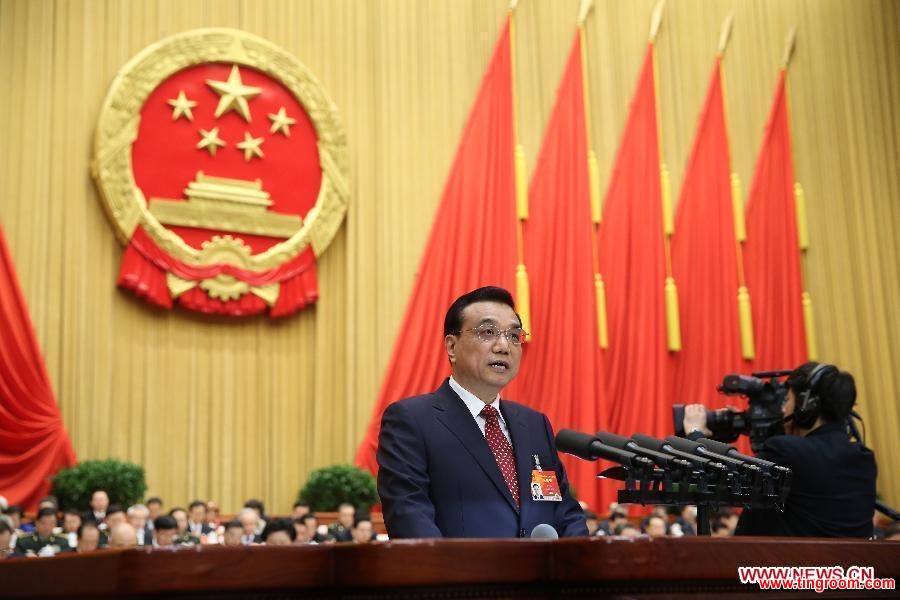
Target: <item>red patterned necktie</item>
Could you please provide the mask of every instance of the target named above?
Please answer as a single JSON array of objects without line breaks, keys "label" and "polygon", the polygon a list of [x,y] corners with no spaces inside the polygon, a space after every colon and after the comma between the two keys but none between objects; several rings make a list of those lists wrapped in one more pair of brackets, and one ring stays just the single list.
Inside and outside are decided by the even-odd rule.
[{"label": "red patterned necktie", "polygon": [[485,420],[485,437],[515,502],[516,506],[520,506],[520,501],[518,485],[518,480],[515,463],[515,458],[509,441],[500,429],[497,410],[489,405],[485,405],[480,414]]}]

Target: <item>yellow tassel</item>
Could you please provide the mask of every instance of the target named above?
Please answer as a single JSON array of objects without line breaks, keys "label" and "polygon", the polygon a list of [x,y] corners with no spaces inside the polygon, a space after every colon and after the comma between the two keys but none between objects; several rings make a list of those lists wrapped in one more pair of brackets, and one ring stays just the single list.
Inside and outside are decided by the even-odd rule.
[{"label": "yellow tassel", "polygon": [[733,217],[736,241],[742,244],[746,239],[746,229],[744,217],[744,208],[741,182],[737,173],[731,173],[731,184],[733,207]]},{"label": "yellow tassel", "polygon": [[818,360],[817,342],[814,325],[814,319],[813,306],[810,294],[807,292],[803,292],[802,297],[802,304],[808,352],[808,360],[813,361]]},{"label": "yellow tassel", "polygon": [[809,246],[809,235],[807,219],[807,215],[804,191],[800,183],[794,183],[794,190],[797,226],[798,242],[799,249],[803,251],[807,250]]},{"label": "yellow tassel", "polygon": [[600,181],[599,168],[596,153],[590,149],[588,157],[589,180],[592,220],[595,225],[600,224],[602,220],[600,192]]},{"label": "yellow tassel", "polygon": [[516,274],[516,308],[522,322],[522,328],[527,332],[532,333],[530,314],[530,297],[528,277],[526,270],[525,265],[520,263],[517,267]]},{"label": "yellow tassel", "polygon": [[682,347],[679,316],[679,308],[677,290],[675,282],[673,277],[667,277],[665,281],[665,299],[667,342],[668,350],[674,352],[680,351]]},{"label": "yellow tassel", "polygon": [[752,360],[755,356],[755,351],[754,338],[752,326],[752,317],[750,296],[746,286],[740,286],[737,297],[740,334],[742,357],[747,360]]},{"label": "yellow tassel", "polygon": [[674,233],[674,226],[670,186],[668,167],[663,163],[660,168],[660,174],[663,220],[664,234],[670,236]]},{"label": "yellow tassel", "polygon": [[606,311],[606,307],[605,284],[602,278],[602,274],[594,274],[595,284],[595,292],[598,332],[598,342],[600,347],[604,349],[608,348],[608,327]]},{"label": "yellow tassel", "polygon": [[515,149],[515,172],[516,196],[517,218],[520,220],[527,220],[529,215],[528,208],[527,181],[527,176],[524,150],[522,144],[516,144]]}]

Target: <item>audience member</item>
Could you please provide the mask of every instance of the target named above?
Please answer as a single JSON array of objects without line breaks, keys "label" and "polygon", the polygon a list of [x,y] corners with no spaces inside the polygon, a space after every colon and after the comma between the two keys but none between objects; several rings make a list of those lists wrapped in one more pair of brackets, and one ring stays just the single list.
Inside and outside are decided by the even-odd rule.
[{"label": "audience member", "polygon": [[266,524],[266,519],[264,503],[257,499],[251,499],[245,502],[244,508],[250,508],[256,511],[257,515],[257,527],[255,533],[260,536]]},{"label": "audience member", "polygon": [[657,513],[653,513],[647,518],[644,530],[650,537],[663,537],[667,535],[667,520],[662,516]]},{"label": "audience member", "polygon": [[274,519],[267,523],[262,535],[263,542],[267,545],[274,546],[289,545],[293,544],[296,538],[296,533],[291,519]]},{"label": "audience member", "polygon": [[137,538],[135,530],[128,522],[123,522],[115,525],[110,528],[109,544],[109,548],[114,549],[125,549],[137,547]]},{"label": "audience member", "polygon": [[158,497],[154,497],[147,498],[146,505],[149,511],[148,518],[148,525],[151,530],[154,528],[154,525],[157,518],[162,515],[163,505],[163,501]]},{"label": "audience member", "polygon": [[295,544],[305,544],[310,543],[311,535],[304,519],[301,517],[292,519],[293,524],[296,532]]},{"label": "audience member", "polygon": [[127,513],[127,518],[128,522],[134,529],[136,533],[137,545],[140,546],[151,545],[152,539],[152,530],[149,526],[148,520],[150,512],[147,506],[143,504],[135,504],[128,508]]},{"label": "audience member", "polygon": [[105,523],[107,528],[107,532],[109,532],[118,525],[127,523],[127,516],[123,507],[117,504],[111,504],[106,511]]},{"label": "audience member", "polygon": [[241,522],[235,519],[225,524],[222,539],[222,545],[231,547],[243,545],[242,537],[243,533],[243,528]]},{"label": "audience member", "polygon": [[169,511],[169,515],[175,519],[177,527],[177,539],[176,543],[181,544],[196,544],[200,543],[200,537],[193,534],[188,528],[188,519],[187,512],[182,507],[175,507]]},{"label": "audience member", "polygon": [[309,535],[309,543],[318,544],[326,542],[326,536],[322,534],[318,531],[318,519],[314,513],[309,513],[300,518],[305,522]]},{"label": "audience member", "polygon": [[199,539],[213,531],[207,522],[207,506],[205,501],[201,500],[195,500],[190,503],[189,508],[188,529],[193,535]]},{"label": "audience member", "polygon": [[370,515],[365,513],[360,513],[355,518],[354,523],[351,529],[351,538],[354,543],[370,543],[374,537],[374,527]]},{"label": "audience member", "polygon": [[91,520],[100,524],[105,524],[106,513],[110,503],[108,494],[105,490],[99,489],[92,492],[90,503],[90,509],[85,513],[83,521]]},{"label": "audience member", "polygon": [[256,533],[258,527],[259,519],[258,513],[254,508],[246,507],[240,511],[238,518],[243,528],[242,543],[246,545],[257,543],[261,543],[262,539],[260,535]]},{"label": "audience member", "polygon": [[679,516],[670,528],[670,533],[674,536],[678,537],[683,536],[692,536],[696,535],[697,509],[694,505],[683,506]]},{"label": "audience member", "polygon": [[18,537],[15,547],[14,554],[18,556],[48,556],[72,550],[68,543],[67,537],[62,535],[54,534],[53,531],[56,526],[56,511],[52,508],[46,507],[39,510],[35,522],[35,532]]},{"label": "audience member", "polygon": [[[584,510],[584,511],[588,532],[588,536],[598,536],[599,524],[598,518],[596,513],[589,509]],[[603,535],[602,533],[599,535]]]},{"label": "audience member", "polygon": [[162,515],[155,520],[154,525],[154,546],[161,548],[173,548],[180,543],[178,539],[178,524],[174,517],[167,515]]},{"label": "audience member", "polygon": [[616,536],[633,538],[639,536],[641,533],[638,527],[626,521],[617,525],[614,530],[614,535]]},{"label": "audience member", "polygon": [[298,519],[311,512],[311,508],[308,502],[303,500],[299,500],[293,504],[291,517],[294,519]]},{"label": "audience member", "polygon": [[206,506],[206,522],[214,532],[216,530],[220,527],[220,510],[218,504],[212,500],[208,500]]},{"label": "audience member", "polygon": [[328,526],[328,538],[339,542],[352,541],[351,529],[355,519],[356,510],[353,504],[346,502],[342,502],[338,508],[338,520]]},{"label": "audience member", "polygon": [[80,526],[77,533],[77,543],[76,550],[80,553],[92,552],[102,547],[101,540],[101,533],[96,522],[89,520],[85,520]]}]

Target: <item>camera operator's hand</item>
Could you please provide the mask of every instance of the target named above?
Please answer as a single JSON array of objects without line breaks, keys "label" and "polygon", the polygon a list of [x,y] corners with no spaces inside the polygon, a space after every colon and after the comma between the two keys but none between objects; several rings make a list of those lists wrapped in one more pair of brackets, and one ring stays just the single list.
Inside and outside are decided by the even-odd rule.
[{"label": "camera operator's hand", "polygon": [[701,404],[689,404],[685,406],[683,424],[684,430],[686,434],[690,434],[692,431],[697,430],[703,433],[705,437],[712,436],[712,431],[707,426],[707,421],[706,408]]}]

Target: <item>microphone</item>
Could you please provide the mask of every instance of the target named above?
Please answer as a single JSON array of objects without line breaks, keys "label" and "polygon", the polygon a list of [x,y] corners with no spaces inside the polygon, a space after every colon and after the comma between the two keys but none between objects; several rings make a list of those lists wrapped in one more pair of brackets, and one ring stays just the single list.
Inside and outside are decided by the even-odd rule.
[{"label": "microphone", "polygon": [[626,451],[632,452],[636,454],[653,460],[658,467],[666,468],[691,469],[692,465],[687,461],[683,459],[639,446],[634,440],[609,432],[598,432],[597,437],[601,442],[615,448]]},{"label": "microphone", "polygon": [[751,464],[755,465],[767,472],[775,470],[789,470],[772,462],[755,457],[742,454],[735,448],[729,444],[706,438],[699,438],[696,443],[700,444],[715,453],[733,458]]},{"label": "microphone", "polygon": [[757,465],[713,451],[701,443],[675,436],[669,436],[664,440],[680,451],[689,453],[723,463],[734,470],[744,469],[758,475],[762,471]]},{"label": "microphone", "polygon": [[648,435],[637,433],[632,436],[633,440],[642,447],[660,451],[689,461],[691,464],[701,468],[708,472],[713,471],[721,474],[728,471],[727,467],[719,462],[715,461],[678,450],[665,440],[661,440]]},{"label": "microphone", "polygon": [[593,461],[601,458],[636,468],[653,470],[654,462],[631,452],[611,447],[598,440],[595,436],[569,429],[562,429],[557,433],[556,440],[557,449],[561,451],[583,459]]},{"label": "microphone", "polygon": [[540,523],[534,527],[530,535],[531,539],[537,539],[556,540],[560,538],[555,528],[548,524],[544,523]]}]

